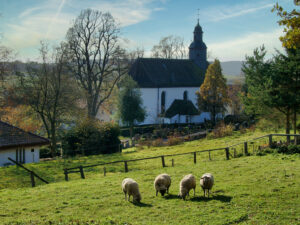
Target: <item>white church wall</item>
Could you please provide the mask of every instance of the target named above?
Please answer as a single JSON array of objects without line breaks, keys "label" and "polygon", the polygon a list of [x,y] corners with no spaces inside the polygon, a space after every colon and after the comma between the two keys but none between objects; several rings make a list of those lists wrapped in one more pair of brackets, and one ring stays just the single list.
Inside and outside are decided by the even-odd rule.
[{"label": "white church wall", "polygon": [[[145,120],[142,124],[152,124],[159,123],[162,119],[157,116],[161,111],[161,98],[162,92],[165,92],[165,109],[167,110],[171,105],[175,99],[183,99],[184,92],[187,91],[187,99],[191,101],[197,108],[197,97],[195,93],[199,90],[199,87],[174,87],[170,88],[140,88],[141,91],[141,95],[143,99],[143,104],[146,109],[147,116]],[[187,118],[189,122],[196,123],[204,122],[204,119],[208,119],[210,118],[208,113],[201,113],[201,115],[198,115]],[[170,119],[164,119],[164,123],[186,123],[186,116],[179,116],[177,115]]]}]

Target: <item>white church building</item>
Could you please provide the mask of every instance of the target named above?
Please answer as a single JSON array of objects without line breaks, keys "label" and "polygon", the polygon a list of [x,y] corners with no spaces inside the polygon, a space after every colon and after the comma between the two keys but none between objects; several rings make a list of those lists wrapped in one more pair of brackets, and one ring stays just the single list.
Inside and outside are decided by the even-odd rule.
[{"label": "white church building", "polygon": [[141,91],[144,106],[146,110],[146,118],[142,124],[173,123],[200,123],[209,118],[209,113],[205,112],[199,114],[197,107],[197,98],[196,94],[204,80],[206,70],[208,66],[207,57],[207,48],[202,39],[203,35],[203,32],[198,20],[198,22],[194,30],[194,39],[189,48],[189,59],[173,59],[151,58],[138,58],[131,68],[129,74],[137,83]]}]

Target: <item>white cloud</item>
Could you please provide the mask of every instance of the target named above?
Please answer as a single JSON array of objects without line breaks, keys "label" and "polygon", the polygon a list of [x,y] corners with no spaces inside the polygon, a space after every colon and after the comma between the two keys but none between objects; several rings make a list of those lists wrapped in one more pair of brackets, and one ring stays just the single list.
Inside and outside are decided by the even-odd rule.
[{"label": "white cloud", "polygon": [[164,1],[162,0],[122,0],[111,1],[109,0],[97,1],[65,0],[49,0],[43,3],[24,10],[23,12],[19,14],[14,23],[8,24],[5,33],[3,44],[18,51],[21,59],[36,57],[37,56],[28,55],[24,56],[29,52],[25,50],[31,49],[31,53],[33,48],[37,49],[41,40],[47,40],[54,43],[63,40],[70,25],[72,20],[76,18],[82,9],[91,8],[97,9],[101,11],[108,11],[115,17],[117,22],[123,27],[141,22],[146,20],[150,17],[152,12],[162,10],[162,8],[151,8],[150,4],[154,1]]},{"label": "white cloud", "polygon": [[254,13],[260,10],[273,7],[274,3],[255,5],[253,3],[251,4],[246,4],[228,5],[216,6],[216,7],[203,10],[202,9],[200,13],[201,17],[208,21],[219,22],[217,21],[225,20],[231,18],[242,16],[247,14]]},{"label": "white cloud", "polygon": [[248,34],[228,41],[216,43],[207,43],[208,49],[211,53],[211,59],[216,58],[222,61],[240,60],[244,60],[246,55],[252,55],[255,48],[265,45],[266,49],[268,53],[268,57],[275,53],[275,49],[282,50],[281,43],[279,40],[279,36],[283,35],[282,29],[277,29],[270,32],[261,33],[257,32]]}]

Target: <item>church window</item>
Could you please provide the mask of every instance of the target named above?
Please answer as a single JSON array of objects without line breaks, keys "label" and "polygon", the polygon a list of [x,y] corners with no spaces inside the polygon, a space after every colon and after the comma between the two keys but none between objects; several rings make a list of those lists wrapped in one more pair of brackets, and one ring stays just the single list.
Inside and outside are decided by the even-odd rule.
[{"label": "church window", "polygon": [[164,90],[161,94],[161,113],[164,113],[165,111],[165,92]]},{"label": "church window", "polygon": [[188,98],[188,92],[186,91],[184,91],[183,98],[185,100],[189,99]]}]

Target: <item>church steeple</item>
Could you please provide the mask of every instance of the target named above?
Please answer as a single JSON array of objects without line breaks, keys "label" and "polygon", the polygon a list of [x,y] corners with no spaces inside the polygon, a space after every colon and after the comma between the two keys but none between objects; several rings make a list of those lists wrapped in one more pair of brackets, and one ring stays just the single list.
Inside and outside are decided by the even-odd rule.
[{"label": "church steeple", "polygon": [[194,29],[194,39],[192,43],[190,44],[189,49],[189,59],[193,60],[202,70],[206,71],[207,67],[208,67],[207,56],[207,48],[204,42],[203,41],[203,32],[201,27],[199,23],[199,17],[196,25]]}]

